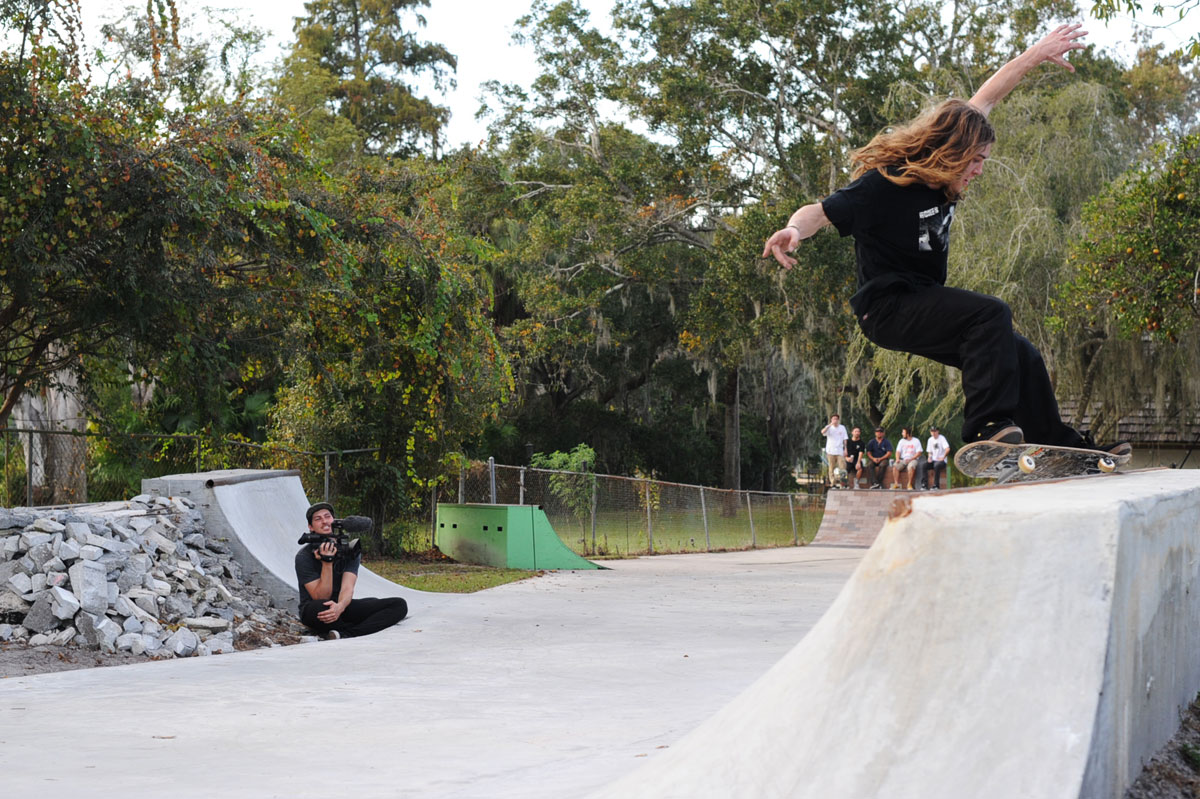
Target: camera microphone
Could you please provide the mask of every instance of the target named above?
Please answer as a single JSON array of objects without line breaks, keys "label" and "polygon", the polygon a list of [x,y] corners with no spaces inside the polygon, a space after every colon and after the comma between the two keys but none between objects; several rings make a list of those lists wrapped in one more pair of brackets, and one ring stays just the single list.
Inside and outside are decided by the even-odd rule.
[{"label": "camera microphone", "polygon": [[373,521],[370,517],[358,516],[348,516],[339,520],[335,520],[334,524],[335,528],[341,529],[350,534],[363,534],[371,532],[373,528]]}]

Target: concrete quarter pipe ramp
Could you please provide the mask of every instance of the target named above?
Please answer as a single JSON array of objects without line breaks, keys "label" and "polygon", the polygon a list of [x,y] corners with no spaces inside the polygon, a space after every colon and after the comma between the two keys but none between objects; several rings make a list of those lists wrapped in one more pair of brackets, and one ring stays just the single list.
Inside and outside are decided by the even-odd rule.
[{"label": "concrete quarter pipe ramp", "polygon": [[646,765],[594,797],[788,797],[885,799],[889,797],[1119,797],[1150,756],[1170,738],[1178,724],[1178,713],[1200,687],[1200,471],[1158,471],[918,497],[907,514],[889,521],[830,610],[794,649],[739,697],[672,748],[656,753]]},{"label": "concrete quarter pipe ramp", "polygon": [[[143,491],[168,496],[185,496],[196,502],[210,534],[225,538],[244,567],[253,574],[257,584],[270,592],[277,605],[294,607],[298,598],[294,563],[298,538],[306,529],[305,511],[311,503],[296,472],[256,470],[223,470],[191,474],[177,474],[143,481]],[[446,600],[445,596],[405,588],[376,575],[364,567],[360,571],[355,590],[356,597],[403,597],[409,603],[410,615],[416,607]]]}]

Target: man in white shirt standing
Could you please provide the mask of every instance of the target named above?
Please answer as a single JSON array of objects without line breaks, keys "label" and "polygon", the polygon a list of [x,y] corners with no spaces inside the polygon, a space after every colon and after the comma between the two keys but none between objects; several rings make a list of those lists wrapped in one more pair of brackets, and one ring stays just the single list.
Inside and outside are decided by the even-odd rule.
[{"label": "man in white shirt standing", "polygon": [[[922,489],[926,488],[927,482],[932,484],[928,488],[940,489],[939,473],[944,474],[947,470],[948,456],[950,452],[950,447],[947,439],[942,435],[937,427],[933,425],[930,429],[930,435],[927,441],[926,448],[928,458],[923,475],[919,475],[918,481]],[[927,475],[932,475],[931,479],[927,480]]]},{"label": "man in white shirt standing", "polygon": [[829,469],[829,477],[831,486],[837,488],[836,470],[845,468],[844,456],[845,450],[845,442],[849,436],[846,429],[840,422],[839,414],[833,414],[828,424],[820,431],[826,438],[825,450]]},{"label": "man in white shirt standing", "polygon": [[902,436],[896,448],[896,481],[893,488],[898,486],[902,474],[907,473],[907,490],[912,490],[914,478],[919,464],[920,457],[923,452],[920,441],[912,436],[910,428],[904,427],[902,431]]}]

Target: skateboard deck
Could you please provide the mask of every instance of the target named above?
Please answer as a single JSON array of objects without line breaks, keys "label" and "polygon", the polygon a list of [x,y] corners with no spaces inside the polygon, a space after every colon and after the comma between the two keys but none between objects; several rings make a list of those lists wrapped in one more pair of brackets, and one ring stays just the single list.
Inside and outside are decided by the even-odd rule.
[{"label": "skateboard deck", "polygon": [[954,462],[959,471],[970,477],[994,479],[996,483],[1026,482],[1087,475],[1110,473],[1131,459],[1131,455],[1115,456],[1103,451],[1028,443],[1017,444],[983,441],[965,445],[954,454]]}]

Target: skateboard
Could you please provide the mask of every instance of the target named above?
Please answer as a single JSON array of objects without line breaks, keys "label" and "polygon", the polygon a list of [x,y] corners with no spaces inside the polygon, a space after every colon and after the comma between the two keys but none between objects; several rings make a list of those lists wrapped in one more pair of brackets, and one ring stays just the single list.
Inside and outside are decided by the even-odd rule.
[{"label": "skateboard", "polygon": [[832,485],[841,488],[848,488],[847,473],[845,469],[839,467],[834,469],[833,474]]},{"label": "skateboard", "polygon": [[994,479],[996,483],[1011,483],[1110,473],[1131,459],[1131,455],[1115,456],[1104,451],[1027,443],[1017,444],[983,441],[965,445],[954,454],[954,462],[959,471],[970,477]]}]

